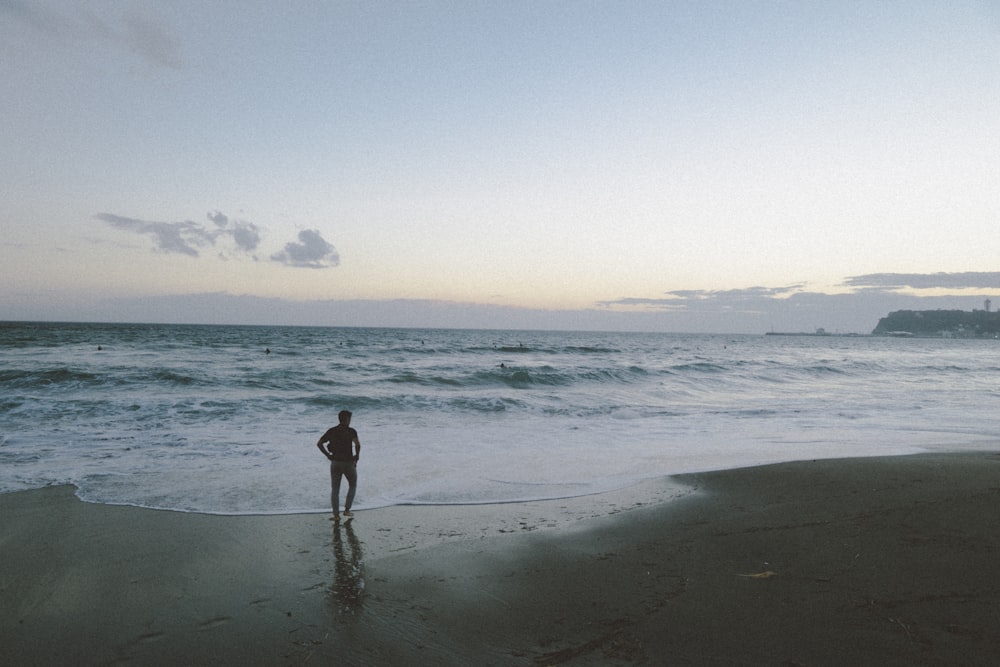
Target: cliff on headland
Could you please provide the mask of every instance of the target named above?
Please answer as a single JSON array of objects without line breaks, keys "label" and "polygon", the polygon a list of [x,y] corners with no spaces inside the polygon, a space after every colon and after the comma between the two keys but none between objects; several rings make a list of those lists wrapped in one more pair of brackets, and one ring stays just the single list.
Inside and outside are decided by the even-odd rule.
[{"label": "cliff on headland", "polygon": [[952,337],[953,338],[1000,338],[1000,312],[991,312],[987,310],[962,311],[958,310],[927,310],[923,311],[903,310],[893,312],[880,319],[872,334],[886,336]]}]

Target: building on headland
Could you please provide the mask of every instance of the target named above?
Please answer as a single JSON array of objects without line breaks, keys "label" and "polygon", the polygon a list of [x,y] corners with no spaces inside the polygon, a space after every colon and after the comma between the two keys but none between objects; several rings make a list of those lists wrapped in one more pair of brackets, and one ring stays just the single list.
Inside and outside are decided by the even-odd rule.
[{"label": "building on headland", "polygon": [[991,312],[991,301],[986,299],[983,310],[964,311],[958,310],[929,310],[919,311],[909,310],[895,311],[880,319],[872,334],[878,336],[902,336],[958,338],[1000,338],[1000,312]]}]

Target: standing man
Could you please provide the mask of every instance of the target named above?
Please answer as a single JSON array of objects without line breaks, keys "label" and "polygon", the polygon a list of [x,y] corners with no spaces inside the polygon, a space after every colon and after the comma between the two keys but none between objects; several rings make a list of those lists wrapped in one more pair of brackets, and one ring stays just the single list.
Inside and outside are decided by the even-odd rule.
[{"label": "standing man", "polygon": [[331,462],[331,480],[332,488],[331,499],[334,521],[339,521],[339,496],[342,476],[347,478],[349,487],[345,500],[344,517],[353,517],[351,510],[356,491],[357,475],[356,465],[359,459],[361,447],[356,429],[350,427],[352,412],[344,410],[338,414],[339,424],[327,430],[317,442],[317,446]]}]

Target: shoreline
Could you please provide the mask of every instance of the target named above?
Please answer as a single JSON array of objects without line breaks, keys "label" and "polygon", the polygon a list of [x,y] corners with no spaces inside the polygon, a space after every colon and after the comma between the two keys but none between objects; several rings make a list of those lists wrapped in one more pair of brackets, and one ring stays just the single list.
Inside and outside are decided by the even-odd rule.
[{"label": "shoreline", "polygon": [[992,664],[1000,659],[1000,576],[994,563],[1000,550],[1000,455],[983,451],[782,463],[654,480],[617,492],[555,501],[479,506],[401,506],[364,510],[352,522],[334,526],[325,515],[206,515],[83,503],[68,486],[0,494],[0,662],[7,664],[165,664],[243,661],[248,664],[412,664],[578,665],[675,664]]}]

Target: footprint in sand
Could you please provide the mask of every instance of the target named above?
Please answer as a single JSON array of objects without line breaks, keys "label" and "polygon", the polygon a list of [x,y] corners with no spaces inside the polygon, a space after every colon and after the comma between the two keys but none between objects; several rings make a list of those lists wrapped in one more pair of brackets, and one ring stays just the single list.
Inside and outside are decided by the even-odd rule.
[{"label": "footprint in sand", "polygon": [[199,630],[209,630],[227,623],[231,620],[231,617],[221,616],[223,617],[218,617],[202,622],[199,626]]}]

